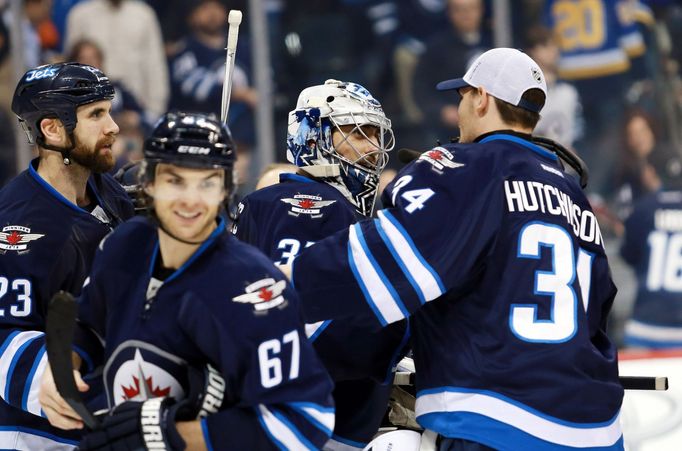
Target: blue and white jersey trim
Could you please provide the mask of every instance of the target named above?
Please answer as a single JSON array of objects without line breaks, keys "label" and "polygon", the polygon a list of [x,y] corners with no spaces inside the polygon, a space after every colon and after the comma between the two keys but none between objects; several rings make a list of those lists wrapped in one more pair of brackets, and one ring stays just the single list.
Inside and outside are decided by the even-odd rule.
[{"label": "blue and white jersey trim", "polygon": [[23,352],[32,341],[44,335],[44,332],[32,331],[16,332],[7,337],[0,350],[0,374],[4,375],[0,379],[0,394],[6,401],[10,386],[8,384],[12,378],[12,373],[17,362]]},{"label": "blue and white jersey trim", "polygon": [[529,407],[498,394],[492,392],[450,387],[443,387],[418,392],[416,407],[417,421],[426,428],[431,429],[447,437],[461,437],[480,441],[485,444],[499,439],[499,443],[509,443],[509,437],[517,437],[526,444],[520,449],[541,449],[567,447],[590,449],[600,447],[605,448],[622,449],[622,444],[618,447],[622,437],[620,422],[620,412],[607,422],[601,423],[572,423],[545,415]]},{"label": "blue and white jersey trim", "polygon": [[38,416],[42,416],[42,409],[38,399],[41,379],[47,363],[47,358],[45,346],[43,346],[39,352],[28,376],[22,398],[22,409],[30,413]]},{"label": "blue and white jersey trim", "polygon": [[426,262],[405,230],[390,212],[378,210],[378,218],[375,222],[377,230],[393,256],[419,296],[422,304],[441,296],[445,290],[442,282],[433,268]]},{"label": "blue and white jersey trim", "polygon": [[261,424],[271,440],[282,450],[298,451],[303,450],[314,450],[315,448],[293,425],[284,419],[284,417],[273,412],[263,405],[261,403],[258,407],[258,416]]},{"label": "blue and white jersey trim", "polygon": [[331,323],[331,320],[327,320],[323,321],[319,321],[314,323],[304,324],[306,335],[310,342],[314,342]]},{"label": "blue and white jersey trim", "polygon": [[0,426],[0,449],[32,450],[61,451],[73,450],[78,445],[78,441],[63,439],[43,431],[28,428],[11,426]]},{"label": "blue and white jersey trim", "polygon": [[288,403],[292,408],[303,415],[304,417],[327,435],[331,437],[335,424],[335,416],[334,409],[330,407],[324,407],[313,403],[301,402]]},{"label": "blue and white jersey trim", "polygon": [[625,339],[628,344],[646,346],[655,348],[676,347],[682,346],[682,327],[668,327],[649,324],[632,319],[626,322],[625,329]]},{"label": "blue and white jersey trim", "polygon": [[355,224],[349,228],[349,262],[355,277],[368,303],[383,326],[403,319],[407,316],[407,312],[394,288],[375,260],[367,246],[359,224]]}]

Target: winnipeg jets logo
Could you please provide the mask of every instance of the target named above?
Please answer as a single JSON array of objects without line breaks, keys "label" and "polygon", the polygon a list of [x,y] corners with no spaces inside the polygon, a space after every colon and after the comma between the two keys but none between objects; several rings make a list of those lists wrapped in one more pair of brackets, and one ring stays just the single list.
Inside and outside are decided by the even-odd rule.
[{"label": "winnipeg jets logo", "polygon": [[117,405],[125,401],[142,401],[157,397],[171,396],[181,400],[185,394],[178,380],[164,369],[150,362],[144,360],[139,349],[136,349],[133,360],[129,360],[122,364],[116,372],[113,383],[114,399],[114,404]]},{"label": "winnipeg jets logo", "polygon": [[420,162],[424,161],[430,164],[435,172],[442,174],[444,169],[452,169],[464,166],[464,164],[453,161],[454,155],[443,147],[436,147],[429,151],[422,153],[416,162]]},{"label": "winnipeg jets logo", "polygon": [[282,295],[287,283],[284,280],[276,281],[272,278],[265,278],[251,284],[245,288],[245,294],[240,295],[233,298],[233,302],[252,304],[257,313],[267,313],[267,310],[277,307],[283,308],[288,304]]},{"label": "winnipeg jets logo", "polygon": [[21,226],[10,225],[4,227],[0,233],[0,249],[5,250],[11,250],[19,252],[27,250],[29,242],[36,240],[44,236],[44,234],[29,233],[31,232],[30,228]]},{"label": "winnipeg jets logo", "polygon": [[321,213],[321,209],[336,202],[335,200],[323,200],[320,196],[301,194],[293,195],[293,198],[287,198],[279,199],[283,202],[291,205],[290,215],[298,217],[300,214],[308,215],[312,218],[320,218],[323,214]]}]

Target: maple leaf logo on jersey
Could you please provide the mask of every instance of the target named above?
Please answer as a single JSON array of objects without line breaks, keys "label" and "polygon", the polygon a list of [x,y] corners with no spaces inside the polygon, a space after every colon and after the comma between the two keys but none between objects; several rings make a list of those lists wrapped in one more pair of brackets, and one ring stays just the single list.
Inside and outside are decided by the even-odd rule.
[{"label": "maple leaf logo on jersey", "polygon": [[133,358],[122,363],[116,371],[113,382],[114,405],[127,401],[143,401],[157,397],[171,396],[181,400],[186,394],[177,379],[162,367],[144,359],[140,349],[136,348]]},{"label": "maple leaf logo on jersey", "polygon": [[272,278],[265,278],[251,284],[245,288],[245,294],[240,295],[233,298],[234,302],[253,304],[256,313],[266,313],[267,310],[277,307],[283,308],[287,305],[282,293],[286,287],[286,281],[282,280],[276,281]]},{"label": "maple leaf logo on jersey", "polygon": [[133,376],[133,385],[127,387],[122,385],[122,389],[124,393],[124,399],[129,400],[133,399],[138,396],[139,396],[142,391],[145,391],[151,395],[151,397],[161,397],[168,396],[170,392],[170,386],[162,389],[157,386],[155,387],[151,376],[145,379],[144,386],[145,384],[144,390],[141,390],[140,385],[140,378]]},{"label": "maple leaf logo on jersey", "polygon": [[303,194],[297,194],[290,198],[285,198],[279,199],[283,202],[291,205],[290,215],[298,217],[300,214],[308,215],[313,218],[320,218],[323,214],[321,213],[321,209],[336,202],[336,200],[324,200],[319,196]]},{"label": "maple leaf logo on jersey", "polygon": [[44,234],[29,233],[31,232],[30,228],[21,226],[11,225],[4,227],[0,233],[0,249],[5,250],[13,250],[18,252],[27,250],[30,242],[45,236]]},{"label": "maple leaf logo on jersey", "polygon": [[464,166],[463,163],[454,162],[454,154],[442,147],[436,147],[429,151],[421,154],[417,161],[418,162],[426,162],[430,164],[435,172],[442,174],[445,169],[452,169]]}]

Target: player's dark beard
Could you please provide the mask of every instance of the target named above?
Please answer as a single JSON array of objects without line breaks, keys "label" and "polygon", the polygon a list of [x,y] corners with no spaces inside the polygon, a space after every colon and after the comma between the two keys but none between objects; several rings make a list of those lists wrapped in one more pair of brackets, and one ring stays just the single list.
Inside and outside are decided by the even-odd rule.
[{"label": "player's dark beard", "polygon": [[108,136],[97,141],[94,149],[86,148],[75,136],[75,146],[70,155],[73,161],[95,173],[106,173],[114,167],[115,161],[111,153],[105,155],[100,151],[104,147],[111,148],[116,138],[112,136]]}]

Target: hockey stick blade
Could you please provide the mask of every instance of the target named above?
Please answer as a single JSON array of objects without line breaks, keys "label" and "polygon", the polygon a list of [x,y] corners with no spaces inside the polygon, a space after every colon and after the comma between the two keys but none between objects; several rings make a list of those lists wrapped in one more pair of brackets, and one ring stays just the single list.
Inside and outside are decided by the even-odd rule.
[{"label": "hockey stick blade", "polygon": [[52,298],[48,306],[46,326],[46,345],[49,363],[52,371],[55,384],[59,393],[64,399],[78,414],[89,428],[94,429],[99,426],[99,421],[90,411],[83,402],[74,379],[72,359],[72,347],[77,311],[77,304],[72,295],[63,291],[59,291]]},{"label": "hockey stick blade", "polygon": [[[662,377],[628,376],[620,376],[619,380],[622,386],[626,390],[639,390],[660,391],[664,391],[668,389],[668,377]],[[394,385],[403,386],[410,386],[415,384],[415,373],[397,371],[394,375]]]},{"label": "hockey stick blade", "polygon": [[624,389],[629,390],[648,390],[663,391],[668,390],[669,386],[667,377],[656,377],[634,376],[620,376],[619,379]]}]

